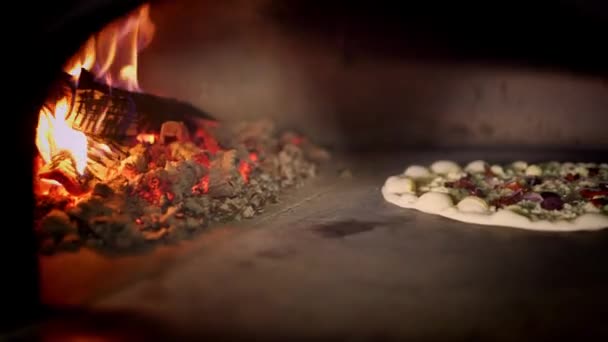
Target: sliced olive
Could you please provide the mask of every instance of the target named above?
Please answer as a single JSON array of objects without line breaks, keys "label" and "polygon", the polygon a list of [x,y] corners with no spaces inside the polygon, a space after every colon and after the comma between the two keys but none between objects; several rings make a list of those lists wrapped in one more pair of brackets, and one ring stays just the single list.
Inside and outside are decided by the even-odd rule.
[{"label": "sliced olive", "polygon": [[546,210],[560,210],[563,208],[564,204],[563,200],[561,198],[557,197],[546,197],[541,203],[541,207]]},{"label": "sliced olive", "polygon": [[560,198],[562,197],[558,194],[554,192],[542,192],[540,193],[543,198],[543,199],[554,198]]}]

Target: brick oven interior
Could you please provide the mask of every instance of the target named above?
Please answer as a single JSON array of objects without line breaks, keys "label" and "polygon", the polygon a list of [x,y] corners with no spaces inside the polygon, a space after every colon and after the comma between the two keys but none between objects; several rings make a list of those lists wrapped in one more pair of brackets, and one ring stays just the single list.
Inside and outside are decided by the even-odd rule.
[{"label": "brick oven interior", "polygon": [[[153,41],[139,56],[139,81],[146,92],[187,101],[225,123],[270,118],[279,130],[294,130],[331,152],[331,159],[320,164],[318,175],[281,194],[279,201],[251,219],[214,224],[183,241],[156,245],[151,250],[112,254],[86,248],[47,255],[34,250],[29,226],[13,235],[24,246],[15,256],[23,255],[15,267],[14,289],[4,294],[19,320],[6,337],[70,341],[85,337],[107,340],[193,339],[328,340],[506,340],[608,337],[603,319],[608,304],[605,294],[608,278],[603,261],[608,255],[606,231],[571,233],[544,233],[506,228],[480,227],[394,207],[384,201],[379,190],[385,179],[412,163],[427,164],[439,159],[452,159],[463,163],[480,158],[499,163],[520,159],[536,161],[553,160],[608,161],[608,56],[600,46],[608,21],[608,9],[603,3],[502,1],[491,6],[482,2],[447,5],[414,3],[400,6],[371,1],[314,5],[304,1],[262,0],[204,1],[182,0],[151,2],[151,15],[157,27]],[[54,16],[61,22],[46,34],[53,40],[63,40],[45,63],[32,69],[49,82],[63,63],[91,33],[139,4],[136,0],[115,4],[100,2]],[[24,145],[33,149],[35,118],[22,121]],[[25,112],[36,118],[45,90],[32,94]],[[30,172],[15,179],[31,179],[31,153],[18,157]],[[31,197],[15,198],[27,207]]]}]

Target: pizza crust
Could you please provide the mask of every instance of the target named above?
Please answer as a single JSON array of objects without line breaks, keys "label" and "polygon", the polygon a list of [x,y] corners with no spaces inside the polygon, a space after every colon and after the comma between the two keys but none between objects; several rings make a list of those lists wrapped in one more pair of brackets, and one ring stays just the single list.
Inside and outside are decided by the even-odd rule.
[{"label": "pizza crust", "polygon": [[[467,223],[482,225],[499,226],[542,231],[561,231],[565,232],[572,231],[597,230],[608,228],[608,216],[598,213],[585,213],[572,220],[558,220],[554,221],[544,220],[533,221],[526,217],[507,209],[500,209],[493,211],[483,207],[483,201],[479,201],[477,205],[470,199],[465,198],[455,205],[448,194],[440,192],[427,192],[418,197],[411,185],[417,177],[426,177],[430,172],[424,166],[414,165],[407,168],[402,175],[392,176],[387,179],[381,190],[383,196],[386,201],[403,208],[412,209],[427,213],[432,214]],[[432,172],[445,174],[459,172],[458,164],[448,161],[438,161],[431,166]],[[481,167],[477,161],[472,167],[477,168]]]}]

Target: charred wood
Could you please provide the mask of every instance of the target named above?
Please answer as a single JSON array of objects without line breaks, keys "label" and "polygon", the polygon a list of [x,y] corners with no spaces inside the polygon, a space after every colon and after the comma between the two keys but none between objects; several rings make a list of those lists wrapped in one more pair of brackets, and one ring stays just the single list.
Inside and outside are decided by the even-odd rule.
[{"label": "charred wood", "polygon": [[193,131],[199,121],[204,120],[216,121],[212,116],[189,103],[170,98],[145,93],[133,92],[110,86],[96,79],[94,75],[83,68],[76,86],[72,85],[73,80],[70,75],[66,74],[59,81],[54,92],[56,98],[65,97],[68,91],[72,90],[72,109],[68,116],[73,123],[74,127],[86,133],[87,135],[122,142],[134,137],[139,133],[158,132],[164,122],[169,121],[183,122],[189,130]]}]

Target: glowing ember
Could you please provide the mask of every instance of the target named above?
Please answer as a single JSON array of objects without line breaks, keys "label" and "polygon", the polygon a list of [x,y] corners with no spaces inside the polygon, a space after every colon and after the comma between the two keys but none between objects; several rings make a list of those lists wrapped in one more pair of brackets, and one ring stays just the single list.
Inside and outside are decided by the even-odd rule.
[{"label": "glowing ember", "polygon": [[137,141],[141,143],[153,144],[157,141],[158,137],[156,134],[139,134],[137,137]]},{"label": "glowing ember", "polygon": [[249,155],[249,159],[250,161],[255,163],[256,162],[257,162],[259,158],[258,157],[257,153],[253,152],[252,151]]},{"label": "glowing ember", "polygon": [[294,136],[291,140],[290,142],[294,145],[298,146],[302,144],[305,140],[303,137],[299,136]]},{"label": "glowing ember", "polygon": [[175,195],[171,192],[167,192],[166,191],[165,196],[169,201],[173,201],[173,200],[175,197]]},{"label": "glowing ember", "polygon": [[138,64],[137,57],[138,53],[150,43],[155,33],[155,26],[149,15],[149,5],[146,4],[128,16],[110,24],[101,32],[91,37],[74,58],[67,63],[64,70],[72,76],[77,81],[83,68],[92,72],[99,78],[103,79],[106,84],[132,91],[140,91],[137,75]]},{"label": "glowing ember", "polygon": [[251,171],[251,165],[245,161],[241,161],[239,164],[238,170],[242,177],[245,183],[248,183],[249,179],[249,175]]},{"label": "glowing ember", "polygon": [[168,180],[159,178],[153,175],[150,175],[144,179],[142,188],[140,190],[137,194],[141,198],[145,200],[149,203],[155,205],[159,205],[163,196],[167,197],[171,195],[172,199],[174,195],[167,190],[171,187]]},{"label": "glowing ember", "polygon": [[210,152],[213,156],[214,155],[221,150],[221,149],[216,139],[206,130],[202,128],[198,128],[195,134],[195,137],[202,141],[202,144],[206,150]]},{"label": "glowing ember", "polygon": [[58,181],[46,179],[41,179],[37,184],[37,191],[39,194],[48,196],[54,194],[63,197],[67,197],[69,194]]},{"label": "glowing ember", "polygon": [[62,151],[67,150],[74,159],[77,172],[82,175],[87,165],[87,139],[84,133],[73,129],[66,119],[67,114],[69,110],[67,99],[64,98],[55,105],[54,116],[47,108],[43,108],[40,112],[39,122],[37,127],[36,142],[40,155],[46,163],[51,162],[52,157]]},{"label": "glowing ember", "polygon": [[199,164],[203,166],[208,168],[210,165],[210,161],[208,156],[204,153],[200,153],[194,156],[194,160]]},{"label": "glowing ember", "polygon": [[194,193],[198,193],[202,192],[204,194],[208,193],[209,189],[209,176],[207,175],[203,177],[200,182],[192,187],[192,192]]}]

